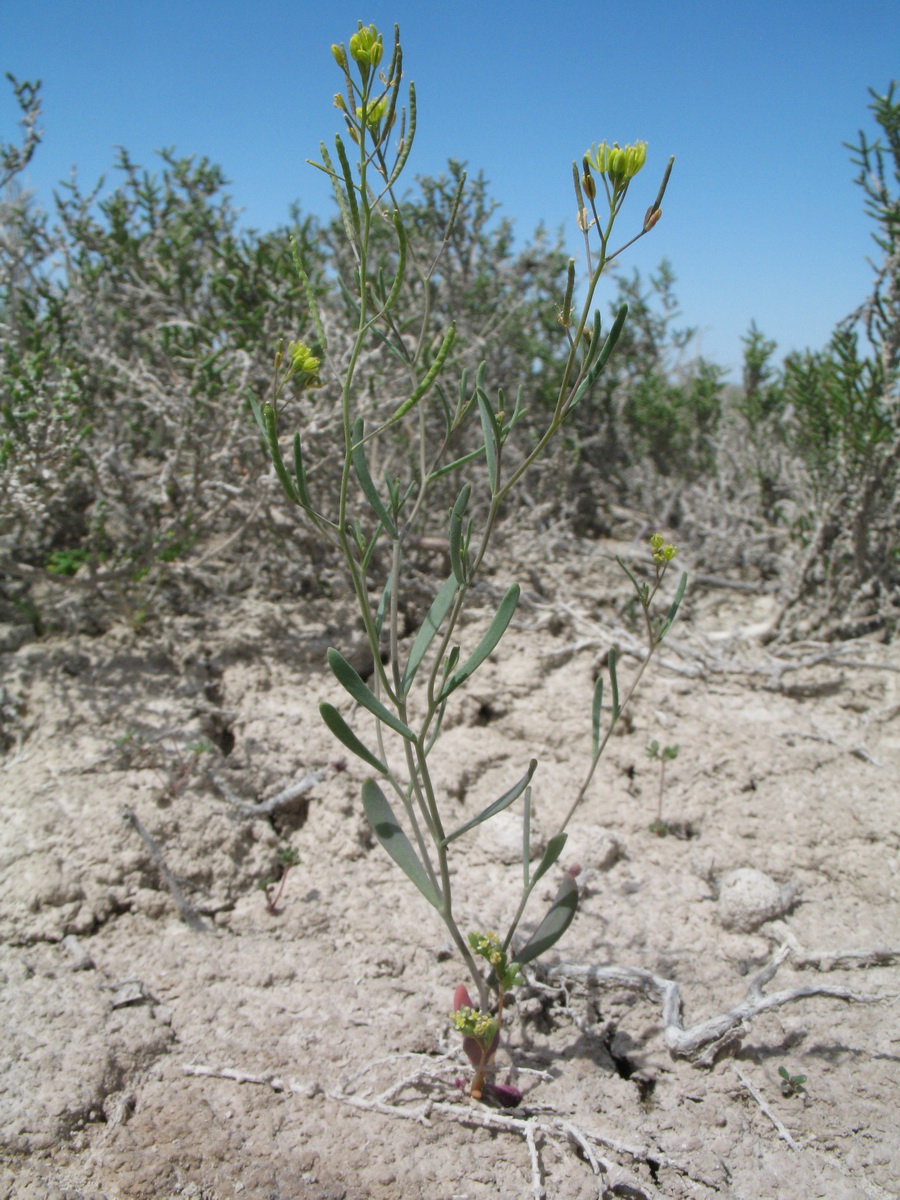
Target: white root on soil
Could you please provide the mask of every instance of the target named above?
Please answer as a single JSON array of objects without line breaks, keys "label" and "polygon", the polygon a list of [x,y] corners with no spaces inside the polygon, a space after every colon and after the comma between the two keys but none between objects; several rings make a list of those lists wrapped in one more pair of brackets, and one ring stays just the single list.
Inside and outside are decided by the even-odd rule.
[{"label": "white root on soil", "polygon": [[682,1013],[682,996],[676,982],[639,968],[562,963],[546,971],[547,980],[580,982],[589,986],[614,986],[656,994],[661,1002],[664,1040],[673,1057],[682,1057],[705,1066],[711,1065],[722,1051],[740,1043],[752,1019],[761,1014],[805,998],[823,996],[848,1002],[873,1003],[886,997],[854,992],[848,988],[825,985],[811,985],[768,994],[762,990],[791,952],[789,945],[783,945],[768,963],[751,979],[745,1000],[734,1008],[685,1029]]},{"label": "white root on soil", "polygon": [[207,771],[207,776],[222,796],[244,816],[256,818],[266,816],[291,803],[309,791],[326,777],[324,770],[318,769],[306,773],[301,780],[289,785],[267,800],[258,803],[245,801],[239,797],[227,783],[212,771]]}]

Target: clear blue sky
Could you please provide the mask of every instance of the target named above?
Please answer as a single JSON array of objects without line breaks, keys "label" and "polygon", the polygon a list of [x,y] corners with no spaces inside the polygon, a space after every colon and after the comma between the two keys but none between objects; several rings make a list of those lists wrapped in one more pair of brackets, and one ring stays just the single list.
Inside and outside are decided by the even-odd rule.
[{"label": "clear blue sky", "polygon": [[[44,204],[74,165],[85,188],[110,169],[119,143],[143,166],[153,165],[153,149],[174,144],[179,153],[205,155],[222,166],[247,224],[267,230],[287,220],[290,202],[323,216],[332,211],[326,184],[306,162],[341,126],[331,99],[341,80],[328,48],[333,41],[348,41],[358,19],[376,23],[389,40],[394,22],[400,23],[407,77],[417,83],[419,132],[409,168],[437,174],[452,156],[483,170],[523,240],[540,221],[552,229],[564,224],[572,254],[582,245],[574,223],[571,165],[594,141],[649,141],[648,163],[630,195],[635,232],[670,153],[677,159],[661,223],[623,262],[650,271],[664,254],[673,264],[685,323],[700,327],[699,350],[737,374],[743,335],[752,318],[786,350],[824,345],[834,324],[868,294],[873,246],[844,142],[873,129],[867,87],[884,91],[900,73],[900,0],[616,0],[443,0],[326,0],[1,0],[0,5],[0,70],[44,82],[44,140],[25,178]],[[16,112],[9,91],[0,96],[0,137],[12,137]]]}]

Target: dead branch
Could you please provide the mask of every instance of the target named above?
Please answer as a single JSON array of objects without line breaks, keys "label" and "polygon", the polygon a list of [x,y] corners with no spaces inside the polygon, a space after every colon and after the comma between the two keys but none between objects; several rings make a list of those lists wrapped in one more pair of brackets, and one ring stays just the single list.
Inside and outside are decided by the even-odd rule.
[{"label": "dead branch", "polygon": [[121,810],[122,818],[133,827],[140,836],[158,867],[161,877],[172,894],[184,922],[191,928],[200,932],[208,931],[207,925],[186,898],[176,878],[168,867],[158,845],[140,821],[132,809],[124,805]]},{"label": "dead branch", "polygon": [[288,805],[309,791],[324,778],[325,773],[322,769],[308,772],[300,781],[289,785],[267,800],[257,803],[245,801],[238,796],[227,783],[212,771],[207,771],[207,776],[223,797],[245,817],[265,817],[280,808]]},{"label": "dead branch", "polygon": [[247,1083],[267,1086],[276,1092],[283,1092],[288,1090],[288,1086],[283,1079],[273,1074],[259,1075],[247,1073],[230,1068],[215,1068],[199,1064],[185,1064],[182,1069],[185,1074],[195,1076],[227,1079],[242,1084]]},{"label": "dead branch", "polygon": [[719,1054],[740,1044],[750,1021],[761,1014],[802,999],[820,996],[851,1002],[872,1003],[885,997],[853,992],[848,988],[823,985],[806,986],[768,994],[763,989],[790,953],[790,946],[783,945],[767,965],[752,978],[748,987],[746,999],[734,1008],[685,1029],[682,1013],[682,997],[677,983],[639,968],[563,963],[549,969],[547,977],[553,980],[573,980],[591,986],[612,986],[653,993],[661,1001],[664,1040],[673,1057],[682,1057],[704,1066],[710,1066]]}]

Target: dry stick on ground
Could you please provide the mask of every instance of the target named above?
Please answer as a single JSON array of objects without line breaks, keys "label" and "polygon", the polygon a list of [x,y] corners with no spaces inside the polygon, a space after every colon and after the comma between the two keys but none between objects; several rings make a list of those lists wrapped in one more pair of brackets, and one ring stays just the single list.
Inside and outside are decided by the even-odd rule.
[{"label": "dry stick on ground", "polygon": [[227,1079],[242,1084],[246,1083],[270,1087],[273,1091],[281,1093],[289,1089],[290,1085],[277,1075],[271,1074],[260,1075],[243,1072],[232,1068],[215,1068],[200,1064],[185,1064],[182,1069],[185,1075]]},{"label": "dry stick on ground", "polygon": [[123,819],[133,827],[144,842],[157,865],[163,880],[171,892],[185,923],[193,929],[204,933],[209,928],[186,898],[177,880],[168,867],[158,845],[129,806],[122,806],[121,813]]},{"label": "dry stick on ground", "polygon": [[793,965],[799,969],[809,966],[822,971],[851,968],[867,968],[888,965],[896,960],[900,959],[900,946],[878,946],[852,949],[816,950],[808,951],[804,949],[794,934],[783,920],[772,921],[769,927],[769,932],[773,939],[790,947],[790,951]]},{"label": "dry stick on ground", "polygon": [[253,817],[267,816],[278,809],[291,803],[309,791],[324,779],[325,772],[321,769],[308,772],[300,781],[289,785],[267,800],[259,803],[248,802],[237,796],[227,783],[210,770],[206,775],[223,797],[244,816]]},{"label": "dry stick on ground", "polygon": [[652,1152],[613,1143],[601,1135],[580,1129],[568,1121],[558,1118],[541,1119],[536,1116],[512,1116],[475,1104],[454,1104],[426,1099],[422,1105],[413,1108],[385,1101],[381,1096],[371,1099],[341,1092],[327,1093],[330,1098],[364,1110],[415,1121],[430,1127],[435,1115],[447,1117],[462,1125],[514,1133],[523,1138],[528,1146],[531,1168],[532,1192],[537,1200],[545,1196],[536,1135],[565,1144],[572,1143],[584,1154],[594,1173],[610,1176],[612,1184],[638,1189],[625,1194],[642,1194],[650,1200],[663,1195],[644,1180],[631,1176],[615,1163],[600,1156],[590,1149],[591,1145],[610,1146],[635,1160],[652,1166],[654,1170],[666,1166],[685,1176],[712,1187],[708,1182],[692,1175],[687,1168]]},{"label": "dry stick on ground", "polygon": [[880,768],[885,766],[873,757],[863,744],[852,747],[848,747],[829,736],[813,732],[783,730],[777,735],[783,738],[790,738],[794,737],[818,741],[835,747],[840,750]]},{"label": "dry stick on ground", "polygon": [[843,987],[812,985],[766,994],[763,990],[790,952],[790,948],[784,944],[764,968],[755,975],[748,986],[746,999],[730,1011],[710,1018],[686,1029],[683,1022],[681,993],[676,982],[638,968],[564,963],[547,970],[547,979],[582,982],[590,986],[615,986],[655,993],[661,1001],[665,1043],[673,1057],[683,1057],[703,1065],[711,1065],[719,1053],[740,1043],[752,1018],[804,998],[823,996],[850,1002],[871,1003],[887,997],[858,993]]},{"label": "dry stick on ground", "polygon": [[741,1082],[764,1114],[772,1123],[780,1136],[793,1149],[799,1149],[798,1144],[784,1125],[764,1100],[741,1069],[737,1063],[732,1063],[733,1068]]}]

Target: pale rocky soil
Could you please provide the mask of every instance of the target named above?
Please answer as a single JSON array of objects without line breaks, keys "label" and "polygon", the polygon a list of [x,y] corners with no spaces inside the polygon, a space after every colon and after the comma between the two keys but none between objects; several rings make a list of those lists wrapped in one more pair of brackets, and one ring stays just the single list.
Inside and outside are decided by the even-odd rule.
[{"label": "pale rocky soil", "polygon": [[[643,967],[679,982],[688,1026],[740,1003],[751,978],[785,941],[794,949],[768,990],[827,984],[882,998],[870,1004],[814,996],[758,1017],[710,1068],[673,1058],[665,1048],[658,1002],[639,992],[547,984],[521,989],[499,1076],[526,1092],[522,1107],[507,1114],[474,1105],[453,1082],[466,1073],[447,1019],[454,987],[466,978],[436,917],[371,839],[358,800],[363,771],[344,757],[316,712],[323,698],[345,705],[322,662],[329,643],[353,656],[359,640],[342,601],[282,605],[255,599],[223,601],[202,615],[162,618],[138,635],[123,625],[98,638],[50,636],[2,654],[4,717],[0,794],[0,1196],[60,1200],[188,1197],[206,1200],[481,1200],[485,1198],[712,1197],[859,1200],[900,1195],[898,813],[900,741],[900,647],[872,641],[771,652],[751,635],[772,611],[773,598],[695,582],[661,660],[649,672],[530,917],[538,920],[567,866],[580,863],[581,909],[549,961]],[[536,756],[536,826],[546,838],[578,785],[589,749],[591,684],[600,656],[617,640],[624,678],[631,670],[626,584],[611,560],[617,545],[531,538],[507,546],[497,588],[519,575],[527,591],[509,635],[448,718],[438,771],[449,811],[463,821],[507,788]],[[502,928],[518,897],[514,817],[460,840],[455,881],[463,928]],[[657,769],[644,752],[651,738],[682,747],[668,771],[666,814],[682,836],[654,837]],[[727,873],[747,867],[774,880],[771,909],[728,909]],[[288,841],[301,856],[274,917],[257,886]],[[255,804],[315,771],[323,774],[308,792],[267,816],[244,815],[222,791]],[[376,1095],[420,1069],[434,1074],[393,1097],[408,1117],[375,1110]],[[782,1096],[777,1068],[807,1076],[807,1098]],[[179,883],[189,921],[184,920],[151,845]],[[216,748],[197,756],[185,746],[203,736]]]}]

